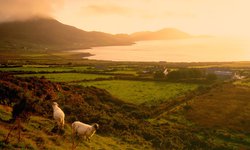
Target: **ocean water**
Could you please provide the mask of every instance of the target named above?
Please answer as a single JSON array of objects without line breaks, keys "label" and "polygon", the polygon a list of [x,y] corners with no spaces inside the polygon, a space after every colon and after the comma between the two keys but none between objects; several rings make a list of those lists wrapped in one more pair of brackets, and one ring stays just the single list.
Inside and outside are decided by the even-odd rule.
[{"label": "ocean water", "polygon": [[75,50],[75,52],[88,52],[94,55],[86,58],[90,59],[101,60],[124,61],[138,61],[149,62],[153,61],[179,62],[213,62],[236,61],[250,61],[250,39],[223,38],[213,37],[207,38],[192,38],[188,39],[168,40],[145,41],[139,42],[135,44],[127,46],[115,46],[95,47],[91,49],[79,50]]}]

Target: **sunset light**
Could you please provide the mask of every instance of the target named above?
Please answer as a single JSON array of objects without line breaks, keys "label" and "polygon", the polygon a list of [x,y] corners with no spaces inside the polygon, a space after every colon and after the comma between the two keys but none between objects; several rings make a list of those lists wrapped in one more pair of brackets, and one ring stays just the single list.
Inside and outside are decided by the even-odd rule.
[{"label": "sunset light", "polygon": [[249,19],[250,9],[249,10],[250,0],[52,0],[41,0],[37,1],[29,0],[12,0],[4,1],[2,0],[0,7],[0,21],[20,19],[26,19],[33,16],[39,16],[39,15],[52,17],[64,23],[89,31],[100,31],[110,33],[131,33],[141,31],[153,31],[168,27],[174,27],[192,34],[205,34],[212,35],[235,36],[239,36],[250,37],[250,23]]},{"label": "sunset light", "polygon": [[96,30],[111,33],[130,33],[140,31],[152,31],[168,27],[174,27],[193,34],[202,34],[230,36],[250,36],[250,28],[249,30],[250,23],[249,19],[250,9],[249,10],[250,0],[125,0],[127,1],[119,0],[66,0],[61,8],[54,11],[53,15],[61,21],[89,31]]},{"label": "sunset light", "polygon": [[96,150],[250,150],[250,0],[0,0],[0,149],[67,150],[89,149]]}]

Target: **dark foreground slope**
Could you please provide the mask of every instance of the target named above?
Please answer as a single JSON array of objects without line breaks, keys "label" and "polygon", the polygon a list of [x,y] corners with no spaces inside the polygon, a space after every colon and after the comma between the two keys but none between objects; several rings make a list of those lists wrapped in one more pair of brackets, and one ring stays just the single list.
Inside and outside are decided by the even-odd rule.
[{"label": "dark foreground slope", "polygon": [[40,18],[34,18],[29,20],[23,21],[6,22],[0,24],[0,50],[15,50],[23,52],[32,51],[39,52],[38,50],[42,51],[59,50],[68,50],[66,49],[73,50],[71,49],[89,48],[95,46],[119,45],[130,44],[132,43],[128,36],[122,35],[114,35],[101,32],[89,32],[81,30],[72,26],[67,25],[63,24],[58,21],[54,19]]},{"label": "dark foreground slope", "polygon": [[[172,123],[184,125],[187,128],[191,129],[193,134],[199,137],[202,141],[206,141],[210,145],[217,145],[217,149],[241,149],[243,150],[250,149],[250,94],[250,87],[248,86],[235,85],[231,83],[225,83],[213,86],[210,90],[207,90],[202,94],[189,99],[186,103],[170,108],[167,112],[159,111],[163,112],[155,118],[154,121],[161,123],[172,121]],[[166,109],[165,105],[163,105],[157,108],[161,110]]]},{"label": "dark foreground slope", "polygon": [[213,89],[208,93],[194,99],[190,103],[190,107],[193,108],[189,110],[186,115],[188,119],[194,122],[200,126],[207,128],[226,130],[230,130],[232,132],[238,133],[243,137],[242,141],[238,140],[239,141],[235,140],[233,136],[229,134],[222,135],[236,143],[241,144],[247,143],[248,146],[250,146],[250,90],[250,86],[244,86],[238,85],[226,84],[226,85]]},{"label": "dark foreground slope", "polygon": [[[157,118],[156,121],[152,121],[151,112],[148,108],[141,106],[136,106],[132,104],[125,103],[115,98],[106,91],[98,88],[92,87],[70,86],[65,84],[53,83],[43,78],[19,78],[6,75],[2,75],[0,79],[0,86],[1,104],[4,106],[12,106],[20,100],[20,99],[25,98],[29,101],[36,100],[37,103],[33,106],[35,111],[32,114],[33,120],[35,119],[36,124],[33,128],[34,136],[39,135],[39,132],[43,132],[43,136],[47,138],[54,134],[47,128],[51,128],[52,116],[51,102],[57,101],[66,114],[66,120],[67,126],[75,120],[79,120],[88,123],[96,122],[101,125],[97,133],[97,137],[104,136],[108,139],[112,137],[118,139],[123,143],[133,144],[135,149],[140,145],[139,149],[143,147],[147,149],[178,149],[182,148],[187,149],[197,149],[201,148],[206,149],[214,149],[219,147],[201,139],[194,134],[190,128],[182,124],[163,122],[160,123]],[[41,145],[41,140],[28,136],[30,131],[30,130],[24,128],[22,135],[37,148]],[[5,112],[1,112],[1,128],[5,128],[4,132],[0,134],[2,141],[7,133],[7,129],[11,124],[5,122],[6,118],[2,117]],[[70,131],[69,127],[66,127],[65,135],[59,138],[65,137],[69,143]],[[10,142],[10,143],[6,145],[2,142],[0,146],[15,147],[15,143]],[[32,125],[32,121],[24,124],[28,127]],[[63,147],[62,143],[58,142],[56,146],[59,147]],[[43,146],[48,148],[46,142]],[[45,121],[39,121],[39,118]],[[102,140],[99,144],[103,144]]]}]

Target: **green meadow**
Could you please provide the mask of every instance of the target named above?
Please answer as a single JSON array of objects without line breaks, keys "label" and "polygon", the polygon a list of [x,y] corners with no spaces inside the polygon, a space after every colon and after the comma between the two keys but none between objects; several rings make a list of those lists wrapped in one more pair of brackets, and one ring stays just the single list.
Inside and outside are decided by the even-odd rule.
[{"label": "green meadow", "polygon": [[134,76],[138,75],[136,71],[134,70],[118,70],[116,71],[112,71],[109,73],[114,74],[121,74],[130,75],[134,75]]},{"label": "green meadow", "polygon": [[164,101],[170,100],[191,91],[196,89],[198,86],[198,84],[175,83],[164,82],[150,81],[139,81],[119,80],[111,80],[107,81],[98,81],[86,82],[76,83],[83,86],[94,86],[100,88],[105,89],[111,93],[113,95],[124,101],[136,104],[149,103],[156,103]]},{"label": "green meadow", "polygon": [[36,73],[43,72],[74,72],[72,71],[76,72],[80,72],[85,71],[91,69],[87,66],[73,67],[66,66],[68,67],[58,66],[53,66],[53,67],[46,65],[24,65],[21,67],[4,67],[0,68],[0,71],[3,72],[32,72]]},{"label": "green meadow", "polygon": [[248,79],[244,80],[235,81],[234,84],[236,85],[249,86],[250,88],[250,80]]},{"label": "green meadow", "polygon": [[94,80],[99,78],[100,80],[100,78],[105,79],[113,77],[109,75],[90,74],[78,73],[47,73],[45,74],[27,74],[17,75],[15,76],[24,77],[33,77],[33,76],[37,77],[41,78],[39,77],[44,77],[52,81],[57,82],[70,82],[74,81],[89,80]]}]

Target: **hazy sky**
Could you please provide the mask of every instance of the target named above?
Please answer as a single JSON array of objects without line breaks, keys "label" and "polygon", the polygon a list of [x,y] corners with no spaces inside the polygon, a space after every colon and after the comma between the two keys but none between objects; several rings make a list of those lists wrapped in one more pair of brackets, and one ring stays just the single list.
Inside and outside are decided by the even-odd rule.
[{"label": "hazy sky", "polygon": [[15,18],[27,18],[33,15],[40,15],[51,16],[66,24],[72,25],[87,31],[93,30],[114,33],[129,33],[146,30],[156,30],[168,27],[174,27],[193,34],[238,35],[250,37],[250,0],[0,0],[0,21],[7,20],[12,20]]}]

